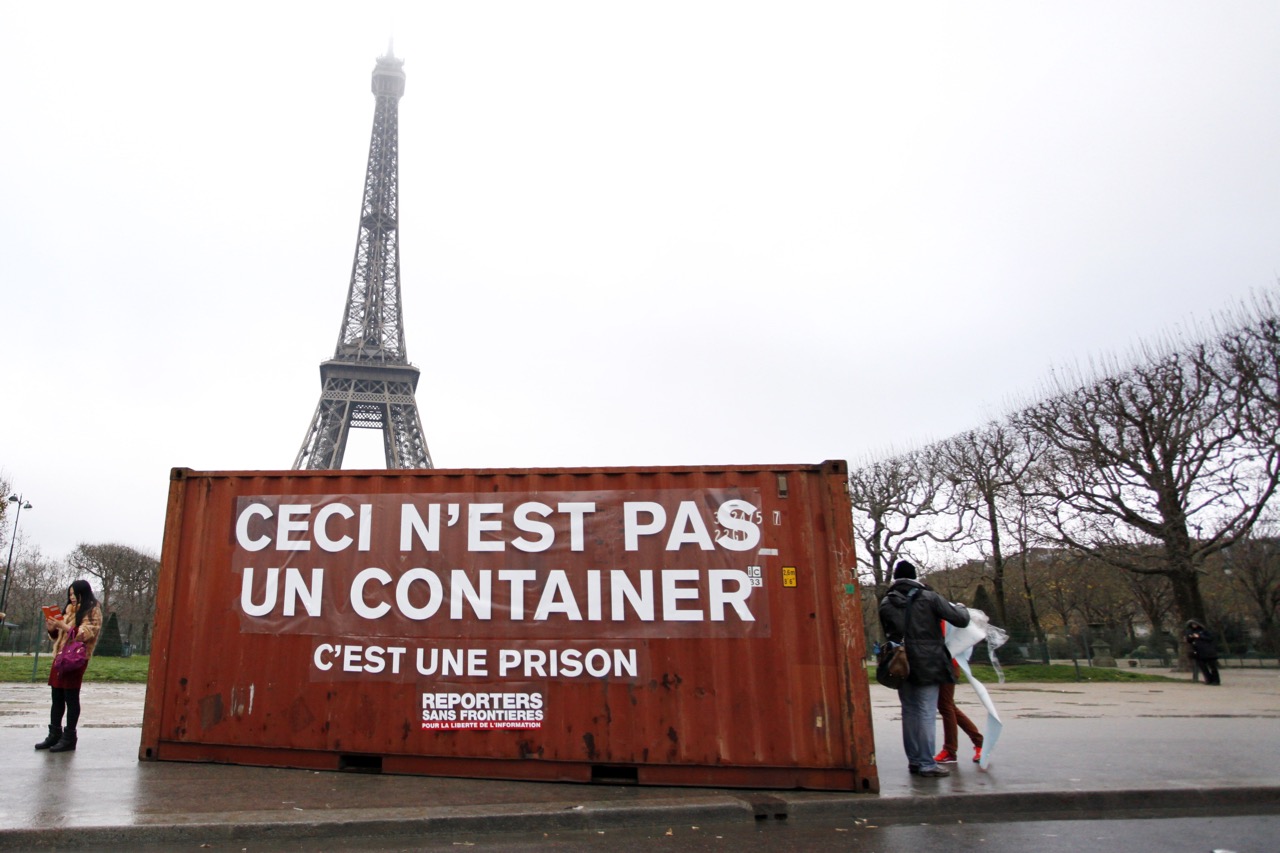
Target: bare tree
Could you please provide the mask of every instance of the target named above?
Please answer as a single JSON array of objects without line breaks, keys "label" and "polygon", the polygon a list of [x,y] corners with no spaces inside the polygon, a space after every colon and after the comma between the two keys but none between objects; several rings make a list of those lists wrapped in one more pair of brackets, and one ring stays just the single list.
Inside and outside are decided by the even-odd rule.
[{"label": "bare tree", "polygon": [[62,605],[66,602],[68,585],[63,568],[58,561],[45,557],[37,547],[21,547],[14,557],[8,598],[6,603],[7,621],[22,625],[22,631],[12,639],[21,641],[20,650],[30,650],[29,642],[34,638],[43,636],[43,617],[39,609],[43,605]]},{"label": "bare tree", "polygon": [[1255,612],[1260,633],[1268,651],[1280,651],[1280,626],[1277,622],[1277,610],[1280,605],[1280,539],[1273,533],[1274,525],[1267,525],[1269,535],[1260,535],[1257,529],[1224,554],[1224,572],[1231,584]]},{"label": "bare tree", "polygon": [[44,557],[38,547],[29,546],[25,530],[15,530],[13,519],[15,504],[6,499],[10,492],[9,482],[0,479],[0,550],[0,560],[4,565],[0,569],[0,581],[8,585],[3,608],[7,621],[30,627],[36,619],[34,614],[42,604],[62,604],[66,593],[59,595],[57,589],[61,582],[57,575],[57,565]]},{"label": "bare tree", "polygon": [[1036,462],[1043,448],[1043,440],[1035,433],[1016,430],[1008,423],[992,422],[981,428],[962,433],[937,445],[937,451],[943,474],[950,479],[954,489],[954,505],[960,516],[959,523],[966,530],[965,541],[977,547],[986,560],[992,585],[995,624],[1009,626],[1005,584],[1004,520],[1009,514],[1008,504],[1017,504],[1026,484],[1028,471]]},{"label": "bare tree", "polygon": [[1224,382],[1222,350],[1215,343],[1198,343],[1182,349],[1146,353],[1143,363],[1073,388],[1060,381],[1050,397],[1014,415],[1015,425],[1044,437],[1053,474],[1046,482],[1045,495],[1051,502],[1045,515],[1050,537],[1064,545],[1130,572],[1163,575],[1169,579],[1176,608],[1182,619],[1206,619],[1199,579],[1206,558],[1228,547],[1248,533],[1280,482],[1280,446],[1256,441],[1246,421],[1253,415],[1239,383]]},{"label": "bare tree", "polygon": [[[5,548],[6,562],[6,571],[9,567],[8,555],[11,533],[8,512],[9,503],[6,499],[10,493],[10,486],[8,480],[0,476],[0,548]],[[6,604],[6,609],[13,610],[13,606]],[[3,577],[0,575],[0,583],[3,583]]]},{"label": "bare tree", "polygon": [[1038,478],[1033,467],[1029,472],[1032,476],[1020,484],[1016,493],[1004,506],[1001,517],[1004,528],[1016,546],[1016,551],[1012,561],[1019,571],[1022,598],[1027,610],[1028,620],[1040,649],[1043,660],[1048,663],[1047,636],[1040,618],[1033,578],[1033,564],[1043,562],[1047,555],[1044,548],[1039,547],[1046,541],[1034,521],[1040,514],[1036,509],[1036,499],[1033,495],[1034,483]]},{"label": "bare tree", "polygon": [[877,600],[886,591],[894,564],[911,544],[921,542],[944,542],[954,540],[960,533],[958,519],[951,506],[953,491],[939,471],[936,454],[925,449],[899,455],[869,460],[850,471],[850,495],[854,513],[854,532],[860,546],[857,550],[860,575],[874,582]]},{"label": "bare tree", "polygon": [[159,561],[155,556],[124,545],[112,544],[80,544],[68,557],[68,566],[78,575],[89,575],[97,579],[98,593],[104,612],[115,612],[125,638],[146,647],[154,614]]},{"label": "bare tree", "polygon": [[1126,572],[1125,577],[1129,592],[1151,626],[1151,642],[1149,646],[1163,657],[1164,642],[1163,638],[1166,632],[1166,623],[1172,610],[1172,590],[1166,577],[1157,575]]},{"label": "bare tree", "polygon": [[[1122,576],[1129,574],[1111,565],[1090,560],[1083,566],[1077,599],[1079,610],[1089,630],[1091,657],[1095,654],[1093,645],[1109,633],[1123,631],[1126,641],[1134,638],[1133,622],[1140,609],[1130,594]],[[1118,634],[1107,639],[1114,641],[1118,638]]]},{"label": "bare tree", "polygon": [[1047,566],[1042,579],[1043,597],[1051,614],[1057,617],[1061,623],[1064,635],[1074,664],[1079,664],[1077,651],[1078,647],[1072,639],[1072,627],[1073,617],[1079,613],[1079,598],[1080,588],[1084,581],[1084,571],[1079,558],[1061,553],[1051,566]]},{"label": "bare tree", "polygon": [[1218,371],[1220,381],[1234,383],[1240,387],[1240,393],[1246,405],[1244,426],[1254,439],[1263,444],[1275,445],[1280,415],[1280,292],[1258,293],[1251,304],[1245,307],[1229,320],[1230,324],[1220,337],[1222,357],[1209,362],[1208,367]]}]

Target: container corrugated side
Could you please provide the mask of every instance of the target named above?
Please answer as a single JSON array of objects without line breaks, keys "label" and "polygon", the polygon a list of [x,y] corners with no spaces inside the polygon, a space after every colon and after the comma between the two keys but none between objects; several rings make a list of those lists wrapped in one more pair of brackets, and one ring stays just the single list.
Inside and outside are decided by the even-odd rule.
[{"label": "container corrugated side", "polygon": [[878,790],[844,462],[816,466],[327,472],[200,472],[173,470],[140,757],[147,759],[502,778],[873,791]]}]

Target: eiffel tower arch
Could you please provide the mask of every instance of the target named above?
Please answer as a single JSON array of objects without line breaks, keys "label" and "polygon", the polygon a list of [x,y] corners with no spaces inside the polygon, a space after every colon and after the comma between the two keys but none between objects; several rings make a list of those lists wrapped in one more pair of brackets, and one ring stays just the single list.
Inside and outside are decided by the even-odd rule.
[{"label": "eiffel tower arch", "polygon": [[292,469],[340,469],[351,428],[382,429],[387,469],[433,468],[415,398],[420,371],[407,361],[399,273],[398,214],[398,103],[405,87],[404,63],[390,52],[377,60],[371,79],[376,101],[358,235],[343,320],[333,358],[320,364],[322,392],[311,423]]}]

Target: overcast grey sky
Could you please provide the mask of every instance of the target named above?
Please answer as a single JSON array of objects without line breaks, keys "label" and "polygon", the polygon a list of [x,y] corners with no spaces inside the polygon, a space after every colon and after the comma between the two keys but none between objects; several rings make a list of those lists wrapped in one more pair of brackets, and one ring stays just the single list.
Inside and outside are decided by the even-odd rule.
[{"label": "overcast grey sky", "polygon": [[[334,352],[350,272],[373,109],[368,77],[392,34],[408,78],[400,109],[401,250],[408,356],[423,370],[417,400],[438,467],[507,467],[809,463],[905,448],[977,425],[1039,388],[1050,371],[1214,315],[1276,280],[1280,262],[1280,3],[1268,2],[682,2],[36,3],[0,0],[0,316],[4,333],[0,474],[34,504],[21,518],[26,542],[59,559],[81,542],[119,542],[159,553],[170,469],[288,469],[319,398],[318,364]],[[380,434],[357,430],[344,467],[381,467]]]}]

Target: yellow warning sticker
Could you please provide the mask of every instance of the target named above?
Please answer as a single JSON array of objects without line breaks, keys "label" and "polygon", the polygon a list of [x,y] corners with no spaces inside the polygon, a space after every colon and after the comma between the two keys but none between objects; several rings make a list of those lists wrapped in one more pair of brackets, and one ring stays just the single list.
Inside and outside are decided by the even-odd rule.
[{"label": "yellow warning sticker", "polygon": [[784,566],[782,569],[783,587],[797,587],[797,571],[795,567]]}]

